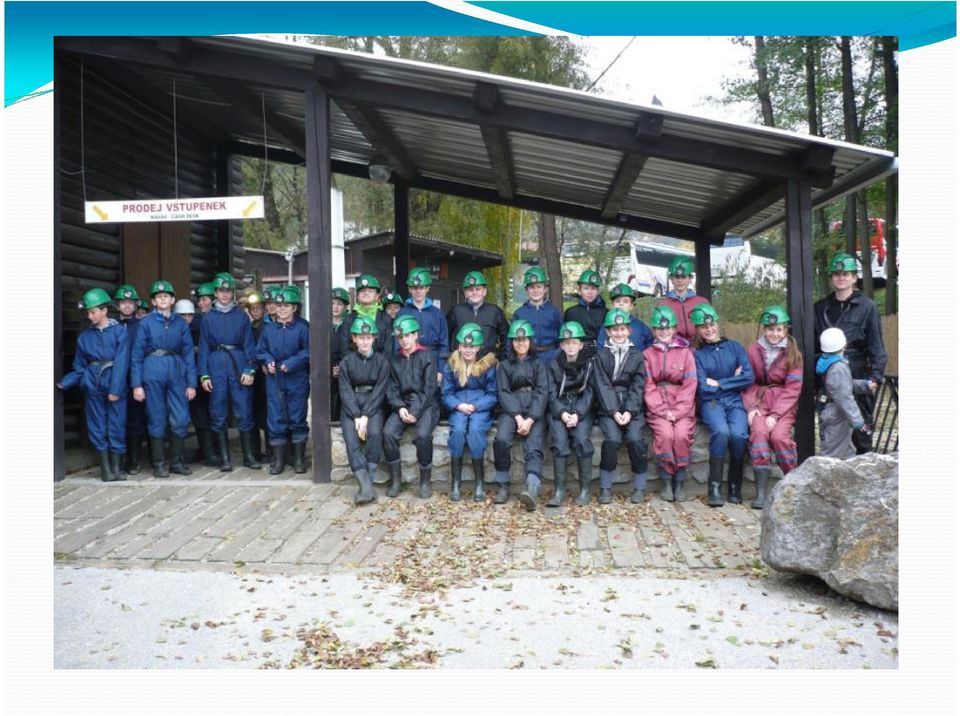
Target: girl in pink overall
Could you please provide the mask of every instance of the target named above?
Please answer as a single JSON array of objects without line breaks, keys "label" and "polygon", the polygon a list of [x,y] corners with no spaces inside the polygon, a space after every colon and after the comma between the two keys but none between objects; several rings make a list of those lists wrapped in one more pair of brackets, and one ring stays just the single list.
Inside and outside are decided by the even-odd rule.
[{"label": "girl in pink overall", "polygon": [[781,306],[769,306],[761,315],[760,322],[764,333],[746,351],[755,377],[755,383],[743,390],[742,397],[750,426],[749,449],[756,482],[757,495],[750,507],[761,510],[764,504],[772,454],[784,475],[797,466],[797,447],[792,435],[802,386],[803,372],[802,355],[788,330],[790,318]]},{"label": "girl in pink overall", "polygon": [[683,486],[689,464],[696,426],[695,405],[697,374],[695,359],[687,340],[677,334],[677,317],[669,307],[661,306],[654,309],[652,323],[655,342],[643,352],[646,374],[644,397],[648,423],[654,435],[653,446],[661,484],[661,498],[666,501],[682,501],[685,497]]}]

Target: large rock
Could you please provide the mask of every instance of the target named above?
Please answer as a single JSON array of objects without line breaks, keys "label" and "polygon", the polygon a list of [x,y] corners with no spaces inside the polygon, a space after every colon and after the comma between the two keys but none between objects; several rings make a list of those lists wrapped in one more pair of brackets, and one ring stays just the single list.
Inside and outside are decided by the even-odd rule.
[{"label": "large rock", "polygon": [[816,575],[842,595],[885,609],[898,610],[898,456],[871,453],[846,460],[821,457],[810,458],[780,481],[774,489],[763,512],[761,538],[762,560],[777,570]]}]

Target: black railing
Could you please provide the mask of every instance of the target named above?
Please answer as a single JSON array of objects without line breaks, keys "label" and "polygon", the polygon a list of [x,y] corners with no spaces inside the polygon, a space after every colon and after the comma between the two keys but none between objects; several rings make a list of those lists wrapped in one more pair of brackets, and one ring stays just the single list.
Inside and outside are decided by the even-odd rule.
[{"label": "black railing", "polygon": [[898,451],[898,375],[885,375],[882,383],[877,393],[877,399],[874,407],[873,424],[873,450],[878,453],[889,453]]}]

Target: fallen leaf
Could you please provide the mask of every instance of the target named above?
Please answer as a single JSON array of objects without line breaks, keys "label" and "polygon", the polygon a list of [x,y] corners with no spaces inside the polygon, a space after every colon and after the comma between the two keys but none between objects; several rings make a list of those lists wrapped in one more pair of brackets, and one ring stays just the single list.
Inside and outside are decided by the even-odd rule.
[{"label": "fallen leaf", "polygon": [[718,668],[717,664],[713,658],[707,658],[707,659],[700,661],[695,662],[695,665],[701,668],[710,668],[714,669]]}]

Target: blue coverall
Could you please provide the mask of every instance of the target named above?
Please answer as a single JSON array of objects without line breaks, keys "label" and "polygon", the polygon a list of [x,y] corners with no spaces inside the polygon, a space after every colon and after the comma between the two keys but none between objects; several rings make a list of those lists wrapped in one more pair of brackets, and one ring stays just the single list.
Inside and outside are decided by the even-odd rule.
[{"label": "blue coverall", "polygon": [[[731,459],[741,459],[744,455],[749,435],[747,415],[740,392],[754,383],[754,374],[745,349],[737,341],[721,338],[719,342],[702,345],[695,353],[698,378],[698,394],[701,418],[710,431],[709,454],[711,458],[724,458],[729,445]],[[709,377],[720,383],[719,387],[708,386],[706,381]],[[741,370],[740,375],[734,375],[738,366]]]},{"label": "blue coverall", "polygon": [[[487,435],[493,421],[493,411],[497,404],[498,397],[497,373],[495,364],[478,377],[470,375],[465,386],[460,386],[448,362],[444,365],[441,392],[442,403],[450,412],[448,450],[451,457],[458,458],[463,456],[465,445],[468,447],[472,458],[482,458],[487,446]],[[456,406],[462,403],[474,404],[476,412],[469,416],[456,410]]]},{"label": "blue coverall", "polygon": [[[267,415],[267,428],[271,445],[285,445],[289,433],[293,443],[305,442],[308,435],[307,411],[310,386],[309,375],[309,330],[305,321],[294,321],[285,324],[275,321],[264,326],[256,349],[258,359],[265,364],[275,363],[276,373],[266,375]],[[281,372],[281,366],[285,366],[287,370]]]},{"label": "blue coverall", "polygon": [[410,316],[416,319],[420,325],[418,343],[428,348],[433,352],[438,366],[445,365],[450,353],[449,344],[449,330],[444,313],[434,305],[432,300],[427,296],[423,309],[418,309],[410,298],[408,298],[396,317]]},{"label": "blue coverall", "polygon": [[[143,402],[134,400],[131,390],[127,397],[126,432],[128,436],[139,438],[146,434],[147,430],[145,406]],[[120,319],[118,323],[127,330],[127,338],[128,350],[133,344],[140,319],[132,318],[125,321]]]},{"label": "blue coverall", "polygon": [[239,431],[243,433],[253,430],[255,426],[253,415],[253,385],[241,385],[240,376],[244,373],[253,376],[256,369],[256,356],[252,329],[248,315],[233,303],[228,310],[221,310],[220,304],[216,304],[205,316],[201,325],[198,359],[198,369],[201,379],[209,377],[213,386],[210,396],[210,429],[218,434],[227,431],[228,410],[232,407]]},{"label": "blue coverall", "polygon": [[[534,329],[537,358],[544,363],[551,361],[556,355],[558,347],[558,336],[564,317],[558,308],[548,301],[544,301],[540,306],[535,306],[528,300],[514,312],[512,320],[527,320]],[[506,353],[509,357],[513,355],[511,342],[508,338],[508,347]]]}]

